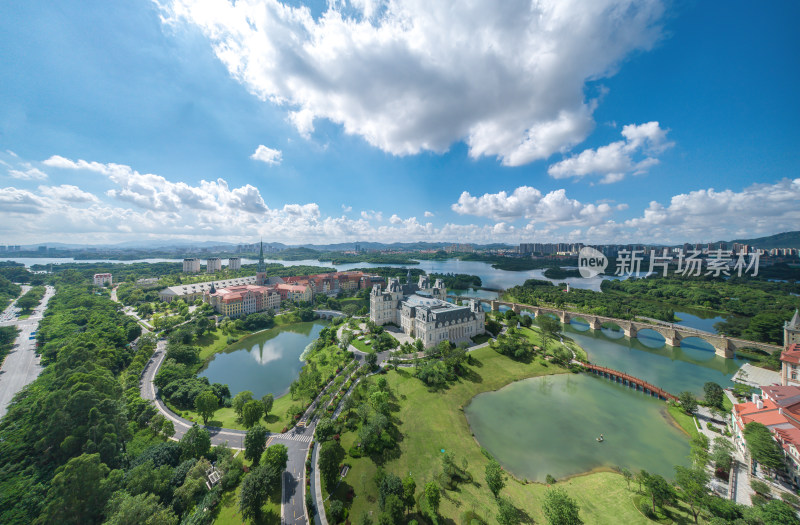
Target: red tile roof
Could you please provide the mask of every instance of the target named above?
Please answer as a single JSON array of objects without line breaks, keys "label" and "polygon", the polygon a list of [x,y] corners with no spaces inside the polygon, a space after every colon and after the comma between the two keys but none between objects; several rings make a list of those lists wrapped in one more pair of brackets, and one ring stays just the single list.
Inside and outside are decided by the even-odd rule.
[{"label": "red tile roof", "polygon": [[781,353],[780,361],[784,361],[797,364],[800,364],[800,345],[796,344],[790,345]]}]

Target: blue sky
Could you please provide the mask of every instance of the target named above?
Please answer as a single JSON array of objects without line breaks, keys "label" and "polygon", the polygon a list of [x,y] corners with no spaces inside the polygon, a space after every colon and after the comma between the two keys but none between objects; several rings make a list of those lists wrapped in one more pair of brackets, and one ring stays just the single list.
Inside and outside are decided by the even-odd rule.
[{"label": "blue sky", "polygon": [[800,38],[793,24],[800,16],[797,3],[621,1],[542,2],[534,9],[529,2],[479,3],[350,1],[316,2],[306,8],[302,2],[165,0],[156,2],[13,2],[0,8],[0,244],[47,242],[109,242],[168,237],[239,241],[257,237],[280,242],[406,241],[515,242],[696,242],[765,235],[800,226],[800,159],[797,124]]}]

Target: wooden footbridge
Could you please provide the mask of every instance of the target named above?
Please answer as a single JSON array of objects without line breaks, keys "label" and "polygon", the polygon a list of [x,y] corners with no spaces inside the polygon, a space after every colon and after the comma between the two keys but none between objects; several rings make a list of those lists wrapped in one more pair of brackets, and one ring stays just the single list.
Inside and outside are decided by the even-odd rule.
[{"label": "wooden footbridge", "polygon": [[643,392],[644,393],[663,400],[668,400],[679,401],[676,396],[660,388],[645,381],[625,373],[612,369],[578,361],[573,362],[579,364],[593,373]]}]

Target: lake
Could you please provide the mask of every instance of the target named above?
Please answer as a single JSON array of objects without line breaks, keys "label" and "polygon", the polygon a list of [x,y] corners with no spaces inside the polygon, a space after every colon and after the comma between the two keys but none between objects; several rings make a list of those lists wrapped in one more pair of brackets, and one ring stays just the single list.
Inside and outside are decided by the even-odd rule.
[{"label": "lake", "polygon": [[[427,260],[420,261],[420,265],[353,263],[334,265],[329,262],[322,262],[311,259],[292,261],[265,259],[265,263],[277,263],[285,266],[304,265],[334,268],[340,271],[345,271],[357,268],[371,268],[385,266],[418,268],[430,273],[447,273],[476,275],[481,278],[483,287],[495,289],[504,289],[523,284],[526,279],[536,279],[547,280],[554,283],[565,282],[576,288],[581,288],[599,291],[602,280],[619,277],[571,278],[556,280],[543,277],[544,269],[539,269],[527,271],[510,271],[493,269],[489,263],[478,261],[463,261],[456,259],[439,260],[435,261]],[[152,263],[163,262],[181,263],[183,259],[150,259],[128,260],[123,261],[102,259],[76,260],[72,258],[36,258],[4,257],[0,256],[0,260],[9,260],[22,263],[29,267],[35,264],[90,263],[104,262],[128,264],[142,262]],[[242,264],[254,264],[257,260],[244,258]]]},{"label": "lake", "polygon": [[[513,383],[497,391],[480,394],[473,399],[464,411],[476,439],[510,472],[519,478],[543,482],[548,474],[559,479],[601,468],[625,467],[633,471],[642,469],[674,479],[674,465],[688,465],[689,444],[687,435],[673,424],[663,402],[607,380],[586,374],[561,374],[527,379]],[[605,436],[602,444],[595,440],[601,433]]]},{"label": "lake", "polygon": [[600,330],[591,330],[587,324],[576,319],[562,328],[564,333],[587,351],[591,363],[625,372],[662,388],[667,391],[676,395],[683,391],[690,391],[701,397],[703,391],[703,385],[707,382],[713,381],[725,387],[733,384],[730,378],[746,360],[739,359],[725,359],[715,354],[713,346],[699,338],[689,338],[682,340],[680,347],[666,346],[663,336],[652,330],[641,330],[636,338],[626,338],[622,331],[604,327]]},{"label": "lake", "polygon": [[250,390],[256,399],[271,392],[276,398],[288,392],[291,383],[297,378],[304,363],[300,359],[305,348],[318,337],[319,333],[327,324],[324,320],[277,327],[254,334],[216,354],[198,375],[205,377],[212,383],[218,382],[229,385],[232,397],[241,391]]}]

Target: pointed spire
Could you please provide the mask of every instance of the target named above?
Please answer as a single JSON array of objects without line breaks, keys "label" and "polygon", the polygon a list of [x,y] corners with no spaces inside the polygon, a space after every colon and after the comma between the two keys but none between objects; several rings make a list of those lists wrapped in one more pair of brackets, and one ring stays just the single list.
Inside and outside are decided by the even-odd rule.
[{"label": "pointed spire", "polygon": [[789,327],[795,329],[800,329],[800,310],[798,309],[797,308],[789,324]]},{"label": "pointed spire", "polygon": [[265,271],[265,267],[263,251],[263,238],[260,242],[260,248],[258,266],[258,270],[256,270],[260,273],[263,273]]},{"label": "pointed spire", "polygon": [[209,294],[213,294],[212,295],[216,293],[216,289],[213,282],[212,281],[211,286],[209,292]]},{"label": "pointed spire", "polygon": [[412,276],[410,268],[409,268],[407,272],[407,284],[412,284]]}]

